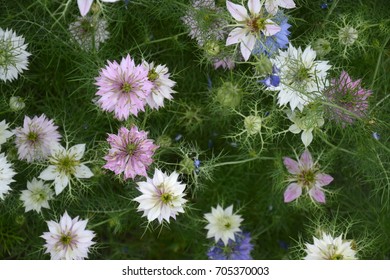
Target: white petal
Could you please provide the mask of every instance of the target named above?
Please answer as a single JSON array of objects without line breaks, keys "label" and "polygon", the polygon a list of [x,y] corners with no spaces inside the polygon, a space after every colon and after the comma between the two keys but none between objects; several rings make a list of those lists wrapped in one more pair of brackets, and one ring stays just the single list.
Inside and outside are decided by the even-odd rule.
[{"label": "white petal", "polygon": [[248,8],[252,15],[259,14],[259,13],[261,9],[261,7],[260,0],[249,0],[248,3]]},{"label": "white petal", "polygon": [[245,61],[247,61],[248,60],[255,45],[256,41],[256,37],[250,34],[248,34],[248,35],[244,37],[240,45],[241,49],[242,56],[243,56]]},{"label": "white petal", "polygon": [[60,174],[60,175],[56,177],[54,182],[55,184],[55,189],[56,195],[59,195],[68,184],[69,183],[69,179],[66,175],[62,174]]},{"label": "white petal", "polygon": [[74,159],[79,160],[81,159],[84,154],[85,150],[85,144],[79,144],[70,148],[68,152],[71,157],[74,156]]},{"label": "white petal", "polygon": [[270,36],[274,35],[279,32],[281,31],[281,27],[279,26],[271,20],[268,20],[268,19],[264,22],[266,23],[265,28],[263,31],[264,35],[266,36]]},{"label": "white petal", "polygon": [[82,164],[78,165],[80,166],[75,167],[75,172],[74,176],[78,178],[89,178],[93,176],[94,175],[91,171],[86,165]]},{"label": "white petal", "polygon": [[246,31],[242,28],[237,27],[230,32],[226,41],[226,46],[239,43],[245,36]]},{"label": "white petal", "polygon": [[305,147],[309,146],[313,139],[312,129],[307,130],[303,131],[301,135],[301,139],[303,143],[305,146]]},{"label": "white petal", "polygon": [[277,3],[274,3],[278,0],[267,0],[265,3],[265,7],[268,13],[272,14],[270,15],[274,15],[276,14],[278,10],[278,6]]},{"label": "white petal", "polygon": [[54,180],[58,175],[58,172],[56,171],[56,167],[52,165],[50,165],[44,171],[43,170],[39,176],[39,178],[44,180],[46,181],[50,180]]},{"label": "white petal", "polygon": [[233,2],[227,1],[226,2],[227,8],[232,17],[238,21],[244,21],[248,18],[249,18],[246,8],[240,5],[232,3]]},{"label": "white petal", "polygon": [[80,12],[81,16],[85,16],[89,11],[93,2],[93,0],[77,0],[78,7]]},{"label": "white petal", "polygon": [[287,9],[295,8],[296,6],[293,0],[279,0],[278,3],[279,6]]}]

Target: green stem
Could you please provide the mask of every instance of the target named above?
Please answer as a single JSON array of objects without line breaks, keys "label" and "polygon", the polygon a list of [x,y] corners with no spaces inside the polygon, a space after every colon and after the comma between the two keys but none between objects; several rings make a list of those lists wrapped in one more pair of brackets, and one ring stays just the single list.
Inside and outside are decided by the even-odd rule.
[{"label": "green stem", "polygon": [[233,161],[218,163],[212,166],[214,167],[218,167],[222,166],[231,165],[241,164],[249,162],[256,160],[262,159],[266,160],[270,160],[275,159],[272,157],[253,157],[255,158],[244,159],[246,160]]}]

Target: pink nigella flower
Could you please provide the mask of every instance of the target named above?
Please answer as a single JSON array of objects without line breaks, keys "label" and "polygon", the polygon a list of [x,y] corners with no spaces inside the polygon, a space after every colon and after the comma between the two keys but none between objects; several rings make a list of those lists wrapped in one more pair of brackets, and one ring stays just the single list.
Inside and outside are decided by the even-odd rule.
[{"label": "pink nigella flower", "polygon": [[332,106],[328,106],[329,113],[331,118],[338,122],[342,123],[343,127],[347,123],[353,123],[356,118],[364,116],[367,110],[368,106],[368,98],[372,93],[372,91],[361,88],[361,80],[352,81],[351,77],[350,77],[346,71],[342,71],[340,78],[338,80],[334,79],[332,80],[332,84],[325,94],[330,102],[341,108],[339,108]]},{"label": "pink nigella flower", "polygon": [[328,185],[333,181],[333,177],[327,174],[321,173],[318,170],[316,163],[314,163],[311,155],[309,151],[305,149],[305,151],[298,160],[298,162],[288,157],[284,157],[283,162],[287,169],[290,174],[293,174],[289,180],[291,182],[288,186],[284,194],[284,202],[288,203],[300,197],[302,193],[302,189],[304,189],[309,193],[310,197],[316,201],[321,203],[325,203],[325,195],[322,187]]},{"label": "pink nigella flower", "polygon": [[15,135],[15,143],[18,149],[18,158],[21,160],[25,160],[29,162],[37,161],[46,159],[50,154],[52,145],[59,143],[61,136],[57,130],[58,126],[54,125],[53,120],[47,119],[43,113],[40,117],[35,116],[31,119],[26,115],[24,119],[23,127],[18,127],[13,131]]},{"label": "pink nigella flower", "polygon": [[108,61],[108,66],[100,71],[100,76],[96,78],[96,85],[99,86],[97,94],[101,98],[97,101],[103,110],[115,113],[115,117],[120,120],[125,120],[129,117],[130,113],[136,116],[140,110],[144,112],[144,107],[146,103],[146,97],[150,94],[154,84],[148,80],[148,70],[141,65],[135,65],[134,61],[128,54],[127,57],[122,59],[121,63],[119,65],[116,61],[112,62]]},{"label": "pink nigella flower", "polygon": [[146,170],[153,161],[152,157],[158,146],[153,144],[153,140],[147,139],[147,132],[143,131],[139,131],[137,127],[133,126],[130,130],[122,126],[119,130],[118,135],[110,134],[107,140],[111,147],[108,154],[104,158],[108,162],[102,167],[113,171],[117,175],[123,172],[125,179],[131,178],[134,179],[136,175],[147,176]]},{"label": "pink nigella flower", "polygon": [[262,34],[265,36],[273,36],[281,30],[281,27],[271,20],[261,11],[261,5],[260,0],[248,0],[248,8],[251,15],[248,15],[247,9],[243,6],[226,1],[228,11],[237,22],[237,27],[232,30],[229,34],[226,42],[226,46],[240,43],[240,49],[245,61],[249,59],[251,53],[255,46],[256,40]]}]

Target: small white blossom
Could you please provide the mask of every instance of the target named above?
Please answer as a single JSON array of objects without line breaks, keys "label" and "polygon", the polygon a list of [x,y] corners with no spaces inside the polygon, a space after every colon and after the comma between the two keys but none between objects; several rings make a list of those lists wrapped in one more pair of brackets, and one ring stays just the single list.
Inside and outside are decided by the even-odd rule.
[{"label": "small white blossom", "polygon": [[7,140],[9,138],[15,134],[7,129],[9,128],[9,127],[7,123],[6,124],[5,120],[4,120],[0,122],[0,145],[4,144]]},{"label": "small white blossom", "polygon": [[52,260],[81,260],[88,257],[89,249],[95,242],[91,241],[95,237],[95,233],[92,230],[85,230],[88,220],[79,220],[78,216],[73,219],[65,212],[58,223],[54,221],[47,221],[49,232],[44,232],[41,237],[45,239],[47,244],[43,245],[46,249],[45,253],[50,253]]},{"label": "small white blossom", "polygon": [[229,239],[235,241],[235,233],[240,232],[240,225],[243,220],[240,215],[233,214],[233,204],[225,209],[224,209],[218,204],[216,209],[212,207],[212,212],[204,215],[209,224],[204,228],[208,229],[207,238],[215,238],[215,242],[218,242],[220,239],[227,246]]},{"label": "small white blossom", "polygon": [[175,219],[178,213],[184,213],[183,205],[187,200],[183,198],[184,196],[185,185],[178,181],[179,174],[175,172],[169,175],[170,176],[156,168],[153,178],[147,178],[147,182],[137,182],[138,190],[143,194],[133,200],[139,203],[138,211],[143,211],[143,217],[146,216],[149,222],[158,219],[160,225],[164,219],[168,222],[171,217]]},{"label": "small white blossom", "polygon": [[59,144],[52,145],[51,154],[49,158],[50,165],[44,170],[43,170],[39,176],[39,178],[47,181],[54,180],[55,189],[56,195],[59,195],[64,189],[71,181],[73,177],[78,178],[89,178],[93,176],[93,174],[89,168],[85,164],[80,161],[84,154],[85,150],[85,144],[79,144],[72,147],[68,149],[66,149]]},{"label": "small white blossom", "polygon": [[25,212],[32,210],[34,210],[39,213],[41,212],[41,208],[50,208],[48,201],[53,198],[54,193],[47,184],[44,184],[44,182],[35,178],[31,182],[27,180],[27,190],[23,190],[20,198],[23,202],[25,208]]},{"label": "small white blossom", "polygon": [[11,189],[8,185],[16,180],[12,179],[15,174],[16,174],[12,168],[12,165],[8,162],[6,157],[4,153],[1,153],[0,156],[0,199],[4,199],[4,195],[8,193]]}]

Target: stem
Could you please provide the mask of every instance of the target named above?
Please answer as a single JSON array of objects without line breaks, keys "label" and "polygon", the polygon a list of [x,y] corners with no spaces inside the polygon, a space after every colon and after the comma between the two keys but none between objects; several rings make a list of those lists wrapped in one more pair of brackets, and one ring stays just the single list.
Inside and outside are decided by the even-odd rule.
[{"label": "stem", "polygon": [[376,66],[373,78],[371,85],[371,88],[370,86],[371,90],[374,86],[377,74],[378,74],[381,60],[382,60],[382,56],[385,48],[390,39],[390,35],[385,41],[385,43],[383,45],[381,52],[380,52],[378,57]]},{"label": "stem", "polygon": [[229,165],[233,165],[245,163],[260,159],[270,160],[275,158],[271,157],[255,157],[253,158],[246,159],[244,160],[234,161],[224,162],[213,165],[213,167],[217,167]]}]

